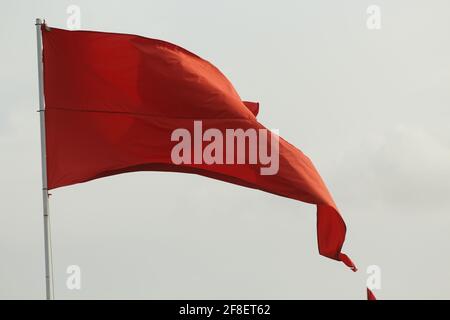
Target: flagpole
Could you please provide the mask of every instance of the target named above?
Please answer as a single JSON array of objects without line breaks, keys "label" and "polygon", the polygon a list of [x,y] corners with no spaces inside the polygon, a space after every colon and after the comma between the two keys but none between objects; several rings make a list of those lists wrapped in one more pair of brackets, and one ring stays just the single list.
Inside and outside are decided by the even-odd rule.
[{"label": "flagpole", "polygon": [[43,210],[44,226],[45,275],[46,285],[46,300],[53,300],[53,278],[52,255],[51,245],[50,224],[49,199],[47,180],[46,142],[45,121],[45,104],[44,95],[43,72],[42,39],[41,27],[45,22],[37,17],[36,21],[37,47],[38,77],[39,77],[39,103],[40,125],[41,149],[42,181]]}]

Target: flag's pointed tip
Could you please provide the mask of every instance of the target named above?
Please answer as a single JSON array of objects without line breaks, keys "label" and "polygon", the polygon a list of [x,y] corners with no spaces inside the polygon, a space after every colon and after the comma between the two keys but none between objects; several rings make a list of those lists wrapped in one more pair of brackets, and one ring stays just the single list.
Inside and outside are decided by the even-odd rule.
[{"label": "flag's pointed tip", "polygon": [[367,300],[377,300],[375,296],[372,291],[368,288],[367,289]]},{"label": "flag's pointed tip", "polygon": [[341,261],[347,266],[354,272],[356,272],[358,270],[356,266],[350,258],[344,253],[339,253],[339,261]]},{"label": "flag's pointed tip", "polygon": [[259,111],[259,102],[242,101],[247,108],[252,112],[255,117],[258,115]]}]

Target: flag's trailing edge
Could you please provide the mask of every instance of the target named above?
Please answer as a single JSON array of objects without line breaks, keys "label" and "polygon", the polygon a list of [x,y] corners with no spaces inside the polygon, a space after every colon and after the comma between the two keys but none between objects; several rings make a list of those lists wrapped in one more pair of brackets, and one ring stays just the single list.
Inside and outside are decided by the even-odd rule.
[{"label": "flag's trailing edge", "polygon": [[258,165],[226,164],[174,164],[170,156],[174,143],[171,139],[171,134],[175,128],[193,129],[193,122],[201,119],[204,129],[215,128],[223,132],[227,129],[266,129],[255,119],[260,107],[257,103],[243,102],[228,79],[213,65],[194,54],[176,45],[163,41],[134,35],[87,31],[70,31],[42,26],[43,50],[48,186],[52,189],[98,178],[126,172],[148,170],[193,173],[317,205],[317,236],[320,255],[343,262],[355,272],[357,267],[341,250],[346,236],[346,226],[328,190],[310,159],[299,150],[279,137],[279,169],[276,175],[260,175]]},{"label": "flag's trailing edge", "polygon": [[367,289],[367,300],[377,300],[375,296],[372,291],[368,288]]}]

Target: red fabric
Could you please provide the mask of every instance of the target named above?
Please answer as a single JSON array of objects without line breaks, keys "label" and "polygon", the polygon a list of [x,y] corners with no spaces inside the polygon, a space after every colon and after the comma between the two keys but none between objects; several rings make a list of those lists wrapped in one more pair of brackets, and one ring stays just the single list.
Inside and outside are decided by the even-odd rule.
[{"label": "red fabric", "polygon": [[367,300],[377,300],[375,296],[372,291],[368,288],[367,289]]},{"label": "red fabric", "polygon": [[253,113],[255,117],[258,115],[259,111],[259,104],[260,103],[256,102],[243,101],[244,105]]},{"label": "red fabric", "polygon": [[187,128],[192,131],[194,120],[203,120],[203,131],[209,128],[228,129],[265,128],[255,119],[258,109],[258,104],[243,102],[228,79],[213,65],[181,47],[162,41],[133,35],[83,31],[69,31],[53,28],[42,28],[43,45],[48,186],[52,189],[120,173],[145,170],[172,171],[197,174],[264,191],[317,205],[317,225],[319,253],[325,256],[343,262],[355,270],[354,264],[341,251],[346,232],[346,227],[330,194],[310,159],[299,150],[281,138],[279,149],[279,172],[275,175],[260,175],[260,165],[210,165],[204,164],[176,165],[171,162],[171,151],[176,142],[171,141],[171,132],[177,128]]}]

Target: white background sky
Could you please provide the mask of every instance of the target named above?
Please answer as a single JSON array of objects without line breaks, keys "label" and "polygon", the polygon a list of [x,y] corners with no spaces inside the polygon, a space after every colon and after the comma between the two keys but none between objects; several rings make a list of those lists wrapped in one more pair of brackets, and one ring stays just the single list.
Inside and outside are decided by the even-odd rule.
[{"label": "white background sky", "polygon": [[[130,33],[167,40],[196,53],[219,67],[233,83],[243,99],[261,102],[259,121],[270,128],[279,128],[281,135],[310,156],[330,189],[347,223],[348,232],[345,250],[361,268],[355,275],[342,264],[320,257],[317,250],[314,206],[197,176],[171,173],[142,172],[121,175],[55,190],[51,199],[52,228],[56,299],[96,298],[247,299],[365,299],[366,266],[377,264],[382,270],[382,289],[375,292],[380,299],[407,298],[450,298],[450,57],[449,1],[368,1],[364,0],[328,1],[30,1],[0,0],[2,23],[0,30],[0,179],[0,298],[43,298],[45,293],[41,191],[35,26],[34,19],[43,16],[51,26],[66,28],[68,4],[80,6],[82,29]],[[66,267],[74,263],[82,268],[82,290],[72,292],[66,288]],[[373,3],[381,7],[381,30],[368,30],[366,8]]]}]

